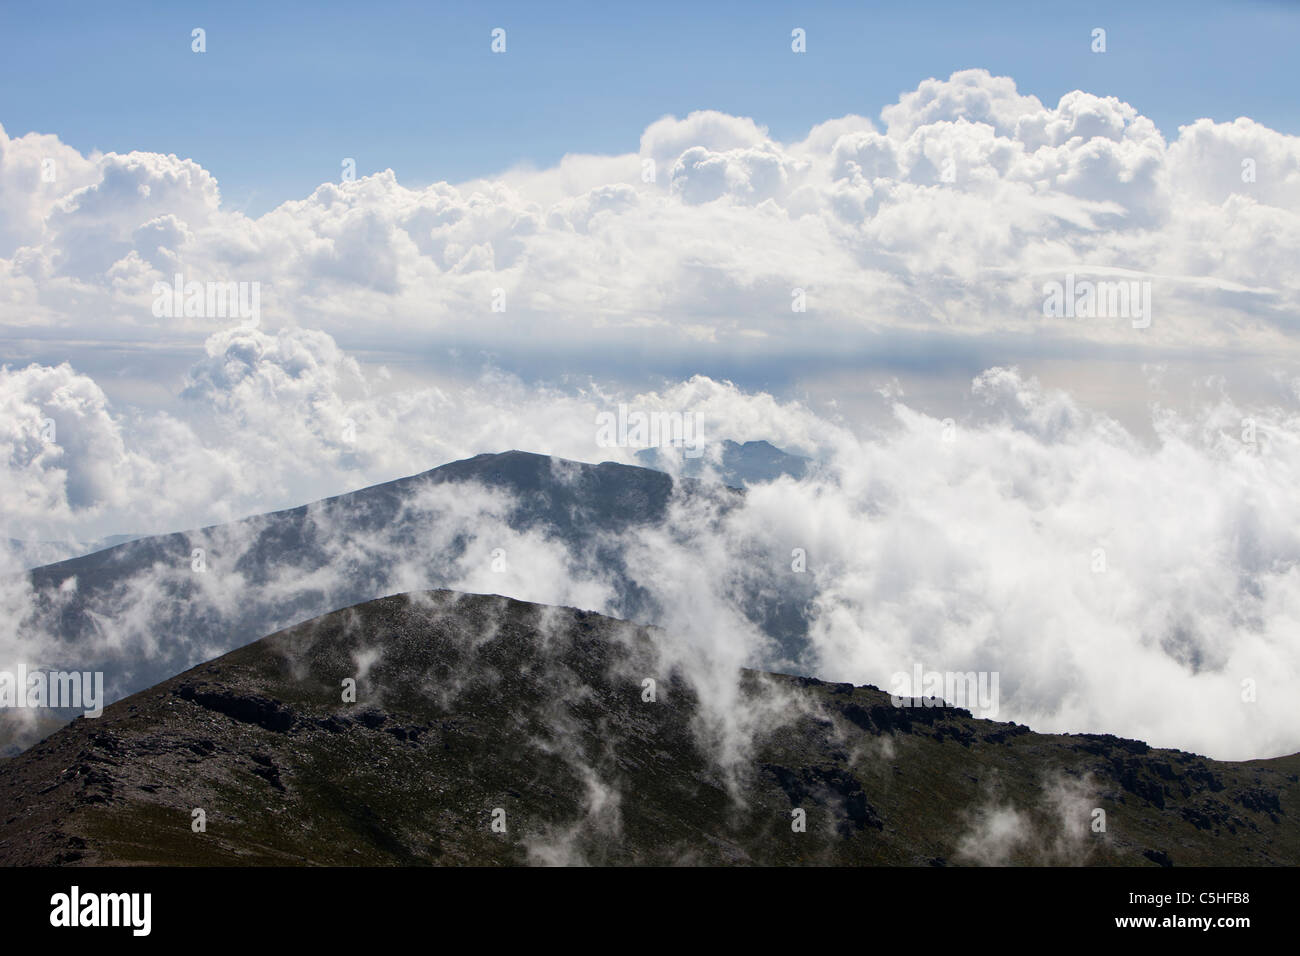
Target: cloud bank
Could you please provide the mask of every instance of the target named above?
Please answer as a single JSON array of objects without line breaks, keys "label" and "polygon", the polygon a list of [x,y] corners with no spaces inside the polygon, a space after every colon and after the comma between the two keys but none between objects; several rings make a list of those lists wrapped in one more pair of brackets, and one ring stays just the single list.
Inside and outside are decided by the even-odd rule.
[{"label": "cloud bank", "polygon": [[[1265,756],[1297,750],[1300,594],[1300,385],[1294,341],[1300,286],[1290,255],[1300,239],[1300,141],[1249,121],[1192,123],[1170,140],[1125,102],[1074,91],[1049,108],[1005,79],[974,69],[923,83],[873,120],[851,115],[817,125],[798,143],[778,143],[755,121],[708,111],[656,121],[625,156],[568,156],[552,170],[513,170],[491,180],[410,188],[388,173],[321,187],[256,219],[222,208],[217,181],[194,160],[148,153],[82,155],[50,135],[0,136],[0,332],[15,352],[108,343],[136,356],[164,346],[193,353],[182,379],[151,381],[148,401],[110,398],[116,382],[70,363],[0,362],[0,485],[8,537],[56,541],[193,527],[313,499],[483,452],[522,448],[584,461],[631,460],[636,448],[598,448],[595,419],[618,404],[700,417],[707,441],[765,439],[820,462],[813,479],[751,488],[743,507],[705,520],[685,509],[669,529],[640,529],[617,542],[670,628],[726,664],[772,662],[771,651],[737,601],[748,585],[810,575],[813,614],[799,666],[831,679],[886,685],[897,670],[999,671],[1002,717],[1042,730],[1111,732],[1224,757]],[[1071,393],[1046,387],[1007,359],[962,382],[962,413],[942,421],[894,385],[868,395],[882,423],[867,425],[849,411],[710,375],[668,376],[652,389],[619,380],[629,368],[672,369],[722,359],[797,366],[910,352],[980,349],[1010,356],[1118,356],[1148,364],[1153,387],[1131,400],[1150,433],[1141,435]],[[288,568],[269,594],[334,593],[356,549],[388,561],[381,589],[450,586],[611,610],[612,586],[586,556],[503,527],[510,503],[473,495],[427,508],[430,548],[467,535],[466,556],[436,582],[397,539],[332,539],[340,569],[298,581]],[[1076,319],[1043,315],[1044,284],[1070,277],[1151,282],[1153,316],[1142,328],[1122,316]],[[102,635],[104,652],[158,654],[170,595],[189,570],[165,568],[128,588]],[[228,316],[154,314],[155,287],[179,275],[199,283],[259,282],[262,312],[256,325]],[[1214,356],[1234,357],[1275,383],[1273,402],[1246,401],[1205,375],[1185,408],[1161,402],[1158,376]],[[4,654],[33,661],[49,652],[26,590],[7,584]],[[363,357],[437,352],[485,372],[456,380],[413,380]],[[510,352],[540,367],[559,354],[594,372],[545,384],[496,370],[491,354]],[[218,576],[205,584],[207,606],[236,615],[246,582]],[[502,540],[511,560],[505,578],[489,569]],[[795,548],[807,554],[807,572],[791,570]]]},{"label": "cloud bank", "polygon": [[[152,315],[155,282],[260,282],[264,328],[319,328],[350,347],[505,349],[535,358],[572,348],[610,360],[630,349],[648,363],[677,356],[822,357],[889,349],[908,334],[955,341],[994,334],[1028,353],[1063,353],[1083,343],[1127,351],[1292,348],[1300,284],[1288,256],[1300,234],[1300,141],[1243,118],[1223,125],[1200,119],[1170,140],[1125,102],[1075,90],[1052,107],[979,69],[922,84],[882,111],[879,123],[855,115],[828,120],[797,143],[778,143],[754,120],[706,111],[659,120],[646,129],[636,151],[619,156],[570,155],[552,169],[511,171],[490,180],[409,188],[386,172],[348,182],[328,183],[255,219],[222,208],[217,180],[193,160],[151,153],[81,155],[51,135],[0,136],[0,292],[7,335],[200,343],[221,326],[218,317]],[[1151,280],[1156,320],[1140,331],[1123,321],[1045,318],[1042,285],[1068,272]]]},{"label": "cloud bank", "polygon": [[[662,524],[601,531],[606,552],[510,524],[513,509],[529,504],[487,489],[446,486],[405,502],[399,521],[360,530],[317,509],[312,539],[330,560],[304,566],[300,547],[265,564],[245,557],[255,542],[219,530],[190,537],[210,552],[211,574],[194,576],[185,553],[124,586],[97,631],[103,653],[148,661],[174,653],[176,665],[200,661],[224,648],[185,645],[186,621],[198,606],[234,621],[258,600],[270,600],[288,616],[276,626],[372,595],[439,586],[622,614],[621,586],[600,553],[622,554],[630,578],[649,595],[650,618],[724,671],[744,664],[802,670],[829,679],[890,686],[891,675],[914,669],[999,673],[999,716],[1045,731],[1108,732],[1221,757],[1254,757],[1294,752],[1300,705],[1290,690],[1300,678],[1294,635],[1300,616],[1300,501],[1292,492],[1300,464],[1300,396],[1288,407],[1243,408],[1211,387],[1192,415],[1153,407],[1154,444],[1138,440],[1115,421],[1011,368],[993,368],[971,382],[969,415],[945,422],[918,411],[898,395],[880,395],[893,420],[866,436],[795,403],[701,378],[632,401],[687,410],[743,439],[766,437],[818,460],[812,477],[751,486],[739,507],[719,508],[717,498],[684,498]],[[408,445],[400,437],[416,428],[402,406],[380,404],[350,449],[284,404],[265,440],[265,467],[248,480],[272,480],[291,467],[346,470],[343,458],[373,447],[434,455],[520,421],[550,447],[584,450],[594,460],[595,414],[606,398],[592,394],[549,395],[520,390],[422,397],[444,403],[449,431]],[[809,615],[806,638],[795,648],[775,646],[755,620],[754,598],[806,587]],[[59,598],[32,617],[30,593],[11,594],[7,654],[34,662],[49,654],[41,621],[59,621]],[[231,374],[214,410],[253,419],[238,398],[248,381],[276,380],[285,354],[265,333],[251,331],[272,371]],[[134,460],[129,430],[103,445],[112,464]],[[330,409],[331,390],[299,384],[305,409]],[[262,440],[252,425],[242,451],[257,461]],[[291,463],[275,457],[276,436],[299,453]],[[195,446],[177,452],[234,457],[234,450]],[[151,486],[126,491],[145,509]],[[50,467],[47,493],[56,494],[59,469]],[[189,490],[169,476],[154,488]],[[626,460],[636,449],[607,449]]]}]

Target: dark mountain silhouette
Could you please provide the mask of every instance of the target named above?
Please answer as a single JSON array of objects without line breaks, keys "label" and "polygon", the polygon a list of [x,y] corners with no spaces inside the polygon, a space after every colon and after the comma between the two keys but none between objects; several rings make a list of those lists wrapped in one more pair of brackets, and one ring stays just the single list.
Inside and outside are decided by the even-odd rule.
[{"label": "dark mountain silhouette", "polygon": [[[1040,734],[947,707],[897,707],[878,689],[746,671],[735,675],[735,697],[663,660],[664,634],[583,611],[444,591],[383,598],[293,627],[206,663],[113,705],[99,719],[78,719],[22,755],[0,763],[0,862],[8,864],[493,864],[542,863],[843,864],[1294,865],[1300,861],[1300,755],[1230,764],[1109,736]],[[356,701],[342,699],[347,679],[356,679]],[[745,732],[727,738],[720,720]]]},{"label": "dark mountain silhouette", "polygon": [[[740,500],[741,491],[611,462],[594,465],[515,451],[479,456],[311,504],[195,531],[147,537],[30,571],[34,612],[25,629],[45,635],[44,659],[28,666],[103,672],[109,701],[153,684],[198,663],[298,621],[387,594],[454,585],[465,576],[469,562],[483,563],[503,531],[527,532],[565,549],[568,574],[600,580],[611,586],[614,598],[603,610],[650,624],[660,620],[660,600],[628,567],[622,536],[632,530],[665,526],[674,501],[706,503],[723,515]],[[811,575],[786,575],[781,589],[759,580],[739,583],[738,606],[769,635],[794,649],[804,632]],[[2,752],[14,753],[49,731],[0,714]],[[473,492],[496,495],[501,507],[458,520]]]},{"label": "dark mountain silhouette", "polygon": [[732,487],[741,488],[753,483],[770,482],[784,475],[798,479],[805,477],[813,463],[811,459],[785,452],[766,441],[749,441],[741,444],[731,440],[720,442],[721,449],[716,462],[707,462],[703,457],[691,458],[686,456],[680,447],[666,446],[645,449],[636,453],[637,462],[646,467],[667,471],[686,477],[700,477],[712,471],[722,483]]}]

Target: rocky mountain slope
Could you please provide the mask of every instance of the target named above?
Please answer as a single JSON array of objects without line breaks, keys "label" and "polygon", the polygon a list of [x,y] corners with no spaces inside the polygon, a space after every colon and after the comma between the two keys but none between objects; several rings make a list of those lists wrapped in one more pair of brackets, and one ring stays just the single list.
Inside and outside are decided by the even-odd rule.
[{"label": "rocky mountain slope", "polygon": [[[498,597],[435,591],[387,597],[326,615],[245,646],[114,704],[98,719],[79,719],[0,767],[0,862],[8,864],[963,864],[1295,865],[1300,862],[1300,756],[1228,764],[1113,737],[1041,734],[946,707],[897,706],[879,689],[717,668],[671,652],[667,634],[582,611],[529,604]],[[346,700],[348,679],[357,681],[355,701]]]}]

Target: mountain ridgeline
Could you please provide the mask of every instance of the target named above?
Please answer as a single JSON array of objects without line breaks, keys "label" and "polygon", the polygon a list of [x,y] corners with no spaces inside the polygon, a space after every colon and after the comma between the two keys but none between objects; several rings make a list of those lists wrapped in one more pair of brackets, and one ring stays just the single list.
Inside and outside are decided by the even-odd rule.
[{"label": "mountain ridgeline", "polygon": [[[626,541],[641,531],[670,527],[673,506],[692,501],[716,517],[735,507],[744,491],[611,462],[593,465],[513,451],[479,456],[300,507],[190,532],[145,537],[28,572],[32,593],[21,628],[39,648],[33,667],[103,672],[109,702],[149,686],[195,664],[291,624],[384,595],[428,588],[499,589],[478,576],[494,557],[497,545],[520,534],[551,549],[546,564],[561,567],[568,580],[597,582],[609,592],[599,610],[647,623],[658,623],[664,594],[655,593],[651,577],[629,569]],[[734,605],[794,658],[806,629],[812,575],[784,575],[779,587],[759,578],[739,584]],[[6,714],[0,724],[0,752],[14,754],[48,732],[50,726],[24,723]],[[770,567],[784,566],[774,555]]]},{"label": "mountain ridgeline", "polygon": [[18,757],[0,763],[0,864],[350,865],[561,864],[823,864],[1294,865],[1300,861],[1300,755],[1230,764],[1110,736],[1042,734],[917,700],[898,706],[878,689],[742,670],[725,675],[665,657],[662,633],[592,613],[489,596],[435,591],[381,598],[280,631],[115,703],[99,719],[77,719]]}]

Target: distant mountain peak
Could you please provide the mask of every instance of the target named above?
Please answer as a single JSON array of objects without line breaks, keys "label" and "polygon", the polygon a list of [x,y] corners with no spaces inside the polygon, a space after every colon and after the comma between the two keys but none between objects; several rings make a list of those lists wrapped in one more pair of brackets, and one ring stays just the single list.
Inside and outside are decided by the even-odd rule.
[{"label": "distant mountain peak", "polygon": [[742,488],[750,484],[766,483],[784,476],[802,480],[814,464],[812,459],[787,452],[764,440],[752,440],[741,443],[728,439],[715,443],[715,449],[706,448],[704,456],[689,458],[680,447],[670,445],[644,449],[636,453],[637,462],[646,467],[688,477],[701,477],[712,474],[729,486]]}]

